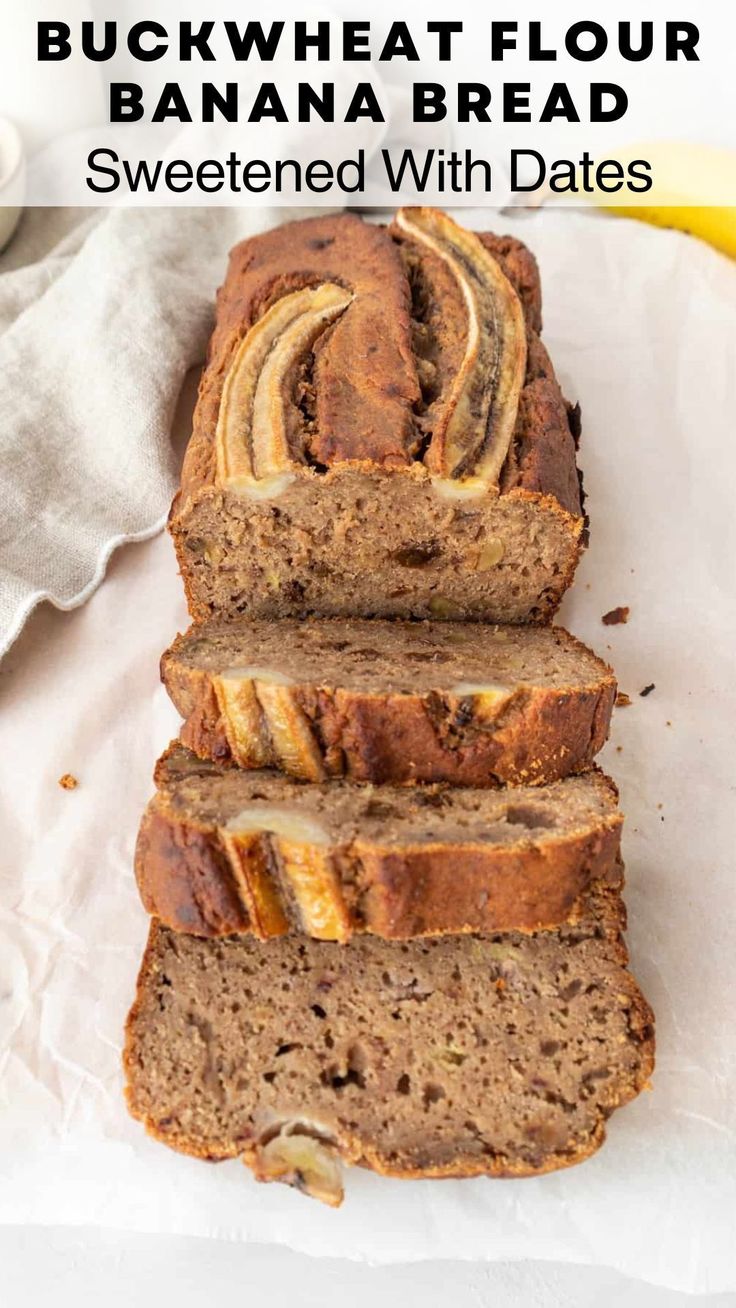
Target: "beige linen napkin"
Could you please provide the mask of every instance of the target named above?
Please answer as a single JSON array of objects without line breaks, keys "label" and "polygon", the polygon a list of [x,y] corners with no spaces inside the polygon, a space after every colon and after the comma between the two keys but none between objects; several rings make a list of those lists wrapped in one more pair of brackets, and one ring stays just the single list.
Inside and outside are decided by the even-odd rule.
[{"label": "beige linen napkin", "polygon": [[[163,527],[175,482],[175,460],[169,438],[170,422],[184,374],[202,357],[211,328],[214,291],[223,275],[226,252],[236,240],[294,216],[289,210],[258,209],[116,210],[106,214],[62,211],[28,211],[26,225],[0,263],[0,655],[8,649],[32,608],[45,598],[64,610],[84,602],[102,579],[109,556],[121,543],[149,538]],[[23,240],[33,251],[71,224],[71,229],[44,255],[16,268]]]}]

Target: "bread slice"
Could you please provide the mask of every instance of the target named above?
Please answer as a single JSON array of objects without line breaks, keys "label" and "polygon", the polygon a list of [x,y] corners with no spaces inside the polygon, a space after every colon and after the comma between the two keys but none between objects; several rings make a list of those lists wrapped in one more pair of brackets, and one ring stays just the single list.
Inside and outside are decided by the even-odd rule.
[{"label": "bread slice", "polygon": [[136,874],[145,908],[173,929],[205,936],[250,932],[264,939],[294,931],[325,939],[345,940],[361,931],[398,939],[435,933],[510,929],[531,930],[560,923],[575,914],[578,897],[594,879],[620,885],[620,815],[614,783],[596,770],[539,787],[501,791],[476,788],[360,786],[341,781],[300,785],[276,772],[219,768],[175,744],[159,762],[156,773],[158,792],[143,818],[136,851]]},{"label": "bread slice", "polygon": [[607,738],[617,685],[611,669],[563,629],[334,618],[303,620],[210,621],[179,637],[162,658],[161,677],[184,720],[181,741],[202,758],[234,762],[243,767],[277,766],[301,779],[319,781],[338,776],[360,781],[401,783],[442,781],[457,785],[534,784],[557,779],[588,765]]},{"label": "bread slice", "polygon": [[172,507],[170,525],[193,618],[213,616],[281,617],[308,614],[547,622],[573,578],[585,526],[575,454],[579,417],[566,405],[542,342],[539,278],[534,258],[521,243],[509,237],[470,233],[437,210],[401,210],[388,230],[351,214],[325,215],[277,228],[235,247],[222,290],[179,492]]},{"label": "bread slice", "polygon": [[654,1067],[653,1014],[626,968],[627,954],[620,934],[625,913],[618,893],[599,889],[588,895],[580,921],[550,933],[438,938],[397,945],[364,935],[347,947],[292,936],[264,945],[248,937],[209,941],[177,934],[153,922],[128,1025],[124,1057],[129,1109],[153,1135],[176,1149],[212,1160],[240,1157],[261,1180],[283,1180],[334,1205],[343,1198],[339,1159],[396,1177],[527,1176],[571,1165],[588,1157],[603,1143],[608,1115],[643,1089]]}]

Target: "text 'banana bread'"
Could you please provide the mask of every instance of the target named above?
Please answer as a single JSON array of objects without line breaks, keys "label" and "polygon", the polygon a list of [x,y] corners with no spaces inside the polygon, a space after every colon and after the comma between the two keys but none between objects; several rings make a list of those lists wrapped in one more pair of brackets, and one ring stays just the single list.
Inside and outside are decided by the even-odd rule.
[{"label": "text 'banana bread'", "polygon": [[299,783],[272,770],[250,771],[217,767],[175,744],[159,762],[156,772],[158,791],[144,815],[137,844],[136,873],[145,908],[175,930],[208,936],[247,932],[266,938],[296,930],[321,939],[345,941],[358,931],[399,939],[434,933],[512,929],[528,930],[554,925],[575,916],[580,895],[592,881],[621,882],[620,841],[622,820],[613,783],[597,769],[544,786],[503,790],[430,786],[404,787],[358,785],[347,782]]},{"label": "text 'banana bread'", "polygon": [[401,209],[387,230],[349,213],[288,224],[236,246],[223,287],[182,478],[169,520],[192,615],[269,617],[305,614],[451,618],[542,623],[552,616],[575,571],[584,523],[576,461],[577,416],[565,403],[540,337],[541,299],[536,263],[527,248],[511,238],[469,232],[435,209]]},{"label": "text 'banana bread'", "polygon": [[623,906],[617,892],[598,890],[589,896],[578,924],[532,935],[446,937],[397,945],[363,935],[348,947],[291,936],[265,945],[247,937],[210,941],[178,935],[153,922],[128,1027],[125,1054],[129,1108],[154,1136],[177,1149],[212,1160],[241,1157],[261,1180],[282,1180],[334,1205],[342,1199],[340,1159],[397,1177],[524,1176],[581,1162],[603,1143],[607,1117],[643,1089],[653,1068],[653,1015],[629,973],[622,936]]},{"label": "text 'banana bread'", "polygon": [[358,781],[402,783],[439,781],[462,785],[535,784],[557,779],[588,766],[606,740],[617,686],[611,669],[563,629],[334,618],[316,619],[246,620],[198,624],[177,640],[161,661],[162,680],[185,720],[180,739],[200,757],[251,767],[275,766],[303,780],[320,781],[339,776]]}]

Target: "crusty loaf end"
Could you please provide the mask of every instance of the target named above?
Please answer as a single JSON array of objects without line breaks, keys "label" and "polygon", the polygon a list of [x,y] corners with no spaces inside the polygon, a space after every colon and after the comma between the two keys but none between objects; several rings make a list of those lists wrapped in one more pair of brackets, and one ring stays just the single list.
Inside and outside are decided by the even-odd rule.
[{"label": "crusty loaf end", "polygon": [[575,571],[584,526],[571,418],[540,337],[539,283],[533,258],[517,241],[466,232],[436,210],[401,210],[390,230],[378,228],[350,214],[312,219],[280,228],[236,247],[218,304],[217,324],[201,385],[193,432],[170,522],[192,615],[290,616],[308,613],[546,622],[552,617]]}]

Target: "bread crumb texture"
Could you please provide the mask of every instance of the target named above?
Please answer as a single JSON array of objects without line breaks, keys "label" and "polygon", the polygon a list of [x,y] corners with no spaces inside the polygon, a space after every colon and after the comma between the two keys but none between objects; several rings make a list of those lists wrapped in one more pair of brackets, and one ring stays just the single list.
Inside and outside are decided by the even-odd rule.
[{"label": "bread crumb texture", "polygon": [[359,1163],[393,1176],[532,1175],[579,1162],[601,1146],[609,1114],[640,1092],[653,1071],[653,1015],[628,971],[621,933],[625,913],[618,893],[602,887],[591,892],[577,922],[550,932],[436,938],[399,945],[363,935],[346,947],[291,935],[265,945],[248,937],[209,941],[174,933],[154,922],[128,1027],[125,1055],[129,1107],[153,1135],[177,1149],[214,1160],[240,1156],[260,1179],[284,1180],[334,1204],[342,1195],[330,1162]]}]

